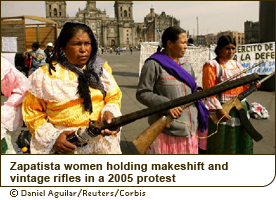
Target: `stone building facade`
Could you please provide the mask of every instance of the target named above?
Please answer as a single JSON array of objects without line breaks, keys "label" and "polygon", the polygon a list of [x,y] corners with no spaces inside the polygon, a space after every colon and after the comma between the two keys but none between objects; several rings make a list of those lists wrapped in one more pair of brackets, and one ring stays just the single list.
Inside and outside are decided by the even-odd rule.
[{"label": "stone building facade", "polygon": [[165,29],[171,26],[180,26],[180,21],[176,19],[169,15],[166,15],[164,11],[159,15],[154,12],[154,8],[152,8],[151,7],[150,12],[144,19],[143,29],[144,29],[143,33],[143,37],[144,41],[152,42],[157,41],[159,41]]},{"label": "stone building facade", "polygon": [[115,17],[111,18],[107,16],[106,11],[102,11],[96,8],[96,1],[87,1],[86,6],[83,10],[78,10],[75,17],[68,17],[66,14],[66,1],[46,1],[46,18],[49,18],[58,23],[58,28],[61,29],[64,24],[71,21],[84,23],[90,26],[98,39],[99,45],[104,47],[111,46],[119,46],[123,47],[137,45],[138,41],[137,37],[135,33],[135,29],[133,17],[133,3],[130,1],[115,1],[114,7],[115,11]]},{"label": "stone building facade", "polygon": [[140,23],[135,23],[133,17],[133,5],[132,1],[114,1],[114,18],[109,17],[105,11],[102,11],[96,7],[96,1],[87,1],[86,6],[83,10],[79,9],[77,12],[75,17],[68,17],[66,13],[66,1],[45,1],[46,13],[46,18],[49,18],[58,23],[58,28],[61,29],[64,23],[67,22],[72,21],[85,23],[91,27],[97,38],[100,46],[107,47],[121,46],[120,47],[138,46],[140,42],[154,41],[158,41],[160,36],[157,31],[157,28],[160,34],[168,27],[174,25],[180,25],[180,21],[168,15],[163,12],[159,15],[153,12],[155,11],[151,7],[150,13],[144,18],[144,22]]},{"label": "stone building facade", "polygon": [[245,40],[245,44],[247,44],[258,43],[259,41],[259,22],[246,21],[244,24]]}]

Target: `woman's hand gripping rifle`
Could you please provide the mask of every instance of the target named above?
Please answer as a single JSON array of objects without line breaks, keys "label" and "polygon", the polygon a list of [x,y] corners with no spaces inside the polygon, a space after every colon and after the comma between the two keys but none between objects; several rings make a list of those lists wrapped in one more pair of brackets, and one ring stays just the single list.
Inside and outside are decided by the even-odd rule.
[{"label": "woman's hand gripping rifle", "polygon": [[[107,123],[107,121],[95,121],[91,120],[90,119],[89,124],[86,128],[80,128],[75,132],[67,137],[67,140],[71,143],[77,146],[82,146],[86,145],[89,139],[97,136],[101,134],[104,136],[110,136],[103,133],[103,130],[107,129],[111,131],[116,131],[119,127],[113,120],[111,123]],[[111,134],[109,134],[113,136],[115,135]]]},{"label": "woman's hand gripping rifle", "polygon": [[[133,140],[133,143],[140,154],[144,154],[148,148],[149,148],[152,143],[165,128],[170,128],[174,119],[171,115],[166,115],[168,116],[163,116],[161,117],[140,134]],[[193,102],[181,106],[181,107],[183,110],[188,107],[195,103]]]},{"label": "woman's hand gripping rifle", "polygon": [[[263,137],[257,132],[249,121],[248,119],[241,103],[241,101],[252,93],[257,90],[258,87],[255,85],[253,85],[245,91],[236,97],[233,98],[222,105],[222,108],[225,114],[229,114],[231,109],[235,108],[238,110],[240,117],[242,123],[245,128],[249,134],[256,142],[260,141]],[[216,113],[212,113],[214,114],[210,114],[209,116],[213,123],[215,124],[219,123],[220,120]],[[261,80],[259,81],[259,85],[260,84],[267,80],[275,74],[275,72],[272,73]],[[222,115],[221,119],[223,117]]]},{"label": "woman's hand gripping rifle", "polygon": [[[101,130],[108,129],[112,131],[118,129],[118,128],[142,118],[147,117],[153,114],[159,113],[176,107],[184,105],[188,106],[189,104],[205,98],[228,90],[243,85],[250,83],[254,81],[259,80],[259,76],[256,74],[252,74],[234,81],[230,81],[224,84],[207,89],[203,91],[199,92],[175,99],[165,103],[149,108],[144,109],[118,117],[112,119],[112,120],[109,124],[105,121],[90,121],[88,128],[80,128],[75,132],[66,137],[69,142],[74,144],[77,146],[81,146],[85,145],[90,138],[101,134]],[[136,141],[140,143],[147,145],[144,141]],[[166,124],[170,124],[168,121]],[[143,154],[143,151],[139,152]],[[170,120],[167,118],[166,120]],[[153,142],[152,140],[150,144]]]}]

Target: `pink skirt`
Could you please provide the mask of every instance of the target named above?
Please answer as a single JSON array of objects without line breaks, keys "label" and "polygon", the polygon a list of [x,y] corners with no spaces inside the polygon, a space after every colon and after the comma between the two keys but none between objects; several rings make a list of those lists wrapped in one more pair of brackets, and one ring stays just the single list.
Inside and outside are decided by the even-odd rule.
[{"label": "pink skirt", "polygon": [[199,139],[198,137],[199,144],[199,148],[204,149],[202,150],[207,150],[207,141],[208,129],[203,132],[198,131],[198,133]]},{"label": "pink skirt", "polygon": [[194,135],[190,137],[180,137],[172,136],[162,133],[155,139],[155,140],[151,146],[149,148],[146,153],[147,154],[198,154],[198,139],[196,135]]}]

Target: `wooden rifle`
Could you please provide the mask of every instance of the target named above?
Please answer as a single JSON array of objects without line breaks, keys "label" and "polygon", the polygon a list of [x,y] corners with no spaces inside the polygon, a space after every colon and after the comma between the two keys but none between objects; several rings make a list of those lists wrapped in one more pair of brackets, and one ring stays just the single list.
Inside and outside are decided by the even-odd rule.
[{"label": "wooden rifle", "polygon": [[[112,119],[111,123],[107,123],[106,121],[94,121],[90,120],[88,130],[83,132],[77,131],[68,136],[67,139],[70,142],[76,145],[82,145],[86,143],[90,138],[100,134],[102,130],[107,129],[112,130],[116,130],[117,128],[133,122],[139,119],[150,116],[150,115],[166,111],[172,108],[176,107],[200,100],[213,95],[247,84],[255,81],[261,79],[256,73],[237,79],[237,80],[225,82],[224,84],[218,85],[199,92],[175,99],[165,103],[149,108],[144,109],[134,112],[118,117]],[[136,140],[136,145],[137,150],[141,153],[145,152],[144,150],[140,150],[143,145],[143,149],[147,149],[154,140],[148,142],[150,143],[143,142],[142,136],[139,137],[141,138]]]},{"label": "wooden rifle", "polygon": [[[144,154],[145,153],[147,149],[157,137],[163,130],[165,128],[170,128],[171,125],[174,119],[169,115],[165,116],[163,116],[161,117],[140,134],[133,140],[133,143],[136,147],[140,154]],[[224,84],[239,76],[244,73],[245,73],[254,68],[258,66],[264,62],[265,61],[260,61],[260,62],[246,69],[245,69],[239,73],[236,74],[222,82],[218,84],[216,86]],[[189,103],[181,106],[181,107],[183,110],[188,107],[192,105],[195,102],[191,102]]]},{"label": "wooden rifle", "polygon": [[[240,94],[236,97],[233,98],[222,105],[222,109],[224,110],[226,114],[229,114],[231,109],[235,107],[238,110],[241,121],[243,125],[249,134],[256,142],[260,141],[263,137],[257,132],[251,124],[248,119],[241,103],[241,100],[245,99],[248,96],[252,93],[257,90],[257,87],[254,85],[252,86]],[[220,121],[219,120],[216,113],[213,113],[209,115],[209,116],[213,123],[216,124]],[[267,80],[274,75],[275,75],[275,72],[272,73],[259,81],[259,83],[262,83]]]},{"label": "wooden rifle", "polygon": [[[140,154],[144,154],[148,148],[163,130],[165,128],[170,128],[171,125],[174,119],[169,115],[161,117],[146,129],[133,140],[133,143],[136,147]],[[244,122],[244,123],[246,127],[250,127],[247,131],[251,133],[252,133],[253,139],[256,141],[262,140],[262,136],[254,130],[250,124],[248,126],[248,121]],[[210,117],[216,124],[218,121],[216,114],[211,114]],[[247,96],[253,92],[254,92],[256,87],[252,86],[250,90],[247,91]],[[268,79],[275,74],[273,73],[261,80],[260,83],[261,83]],[[194,103],[195,102],[191,102],[191,103],[181,106],[182,110],[188,107]],[[232,101],[228,103],[228,105],[232,105],[234,98]],[[241,107],[236,103],[237,106],[241,111]],[[224,85],[225,82],[220,83]],[[228,110],[228,114],[229,112],[231,110]]]},{"label": "wooden rifle", "polygon": [[[165,116],[160,117],[157,121],[156,121],[152,124],[145,130],[133,140],[133,144],[134,144],[139,152],[139,153],[144,154],[147,149],[157,137],[163,130],[165,128],[170,128],[171,125],[174,119],[169,115]],[[264,62],[265,61],[259,61],[261,62],[257,63],[250,67],[246,69],[245,69],[239,73],[236,74],[222,82],[218,84],[216,86],[224,84],[229,81],[239,76],[244,73],[245,73],[254,68],[258,66]],[[183,110],[188,107],[192,105],[195,102],[191,102],[189,103],[181,106],[181,107]],[[147,144],[149,145],[144,145]]]}]

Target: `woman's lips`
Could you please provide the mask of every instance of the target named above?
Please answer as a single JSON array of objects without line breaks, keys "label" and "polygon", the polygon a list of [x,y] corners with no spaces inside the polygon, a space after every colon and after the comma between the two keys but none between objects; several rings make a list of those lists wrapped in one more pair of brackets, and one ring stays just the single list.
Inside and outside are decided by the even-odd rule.
[{"label": "woman's lips", "polygon": [[79,56],[79,59],[84,60],[82,59],[87,59],[89,57],[87,56]]}]

